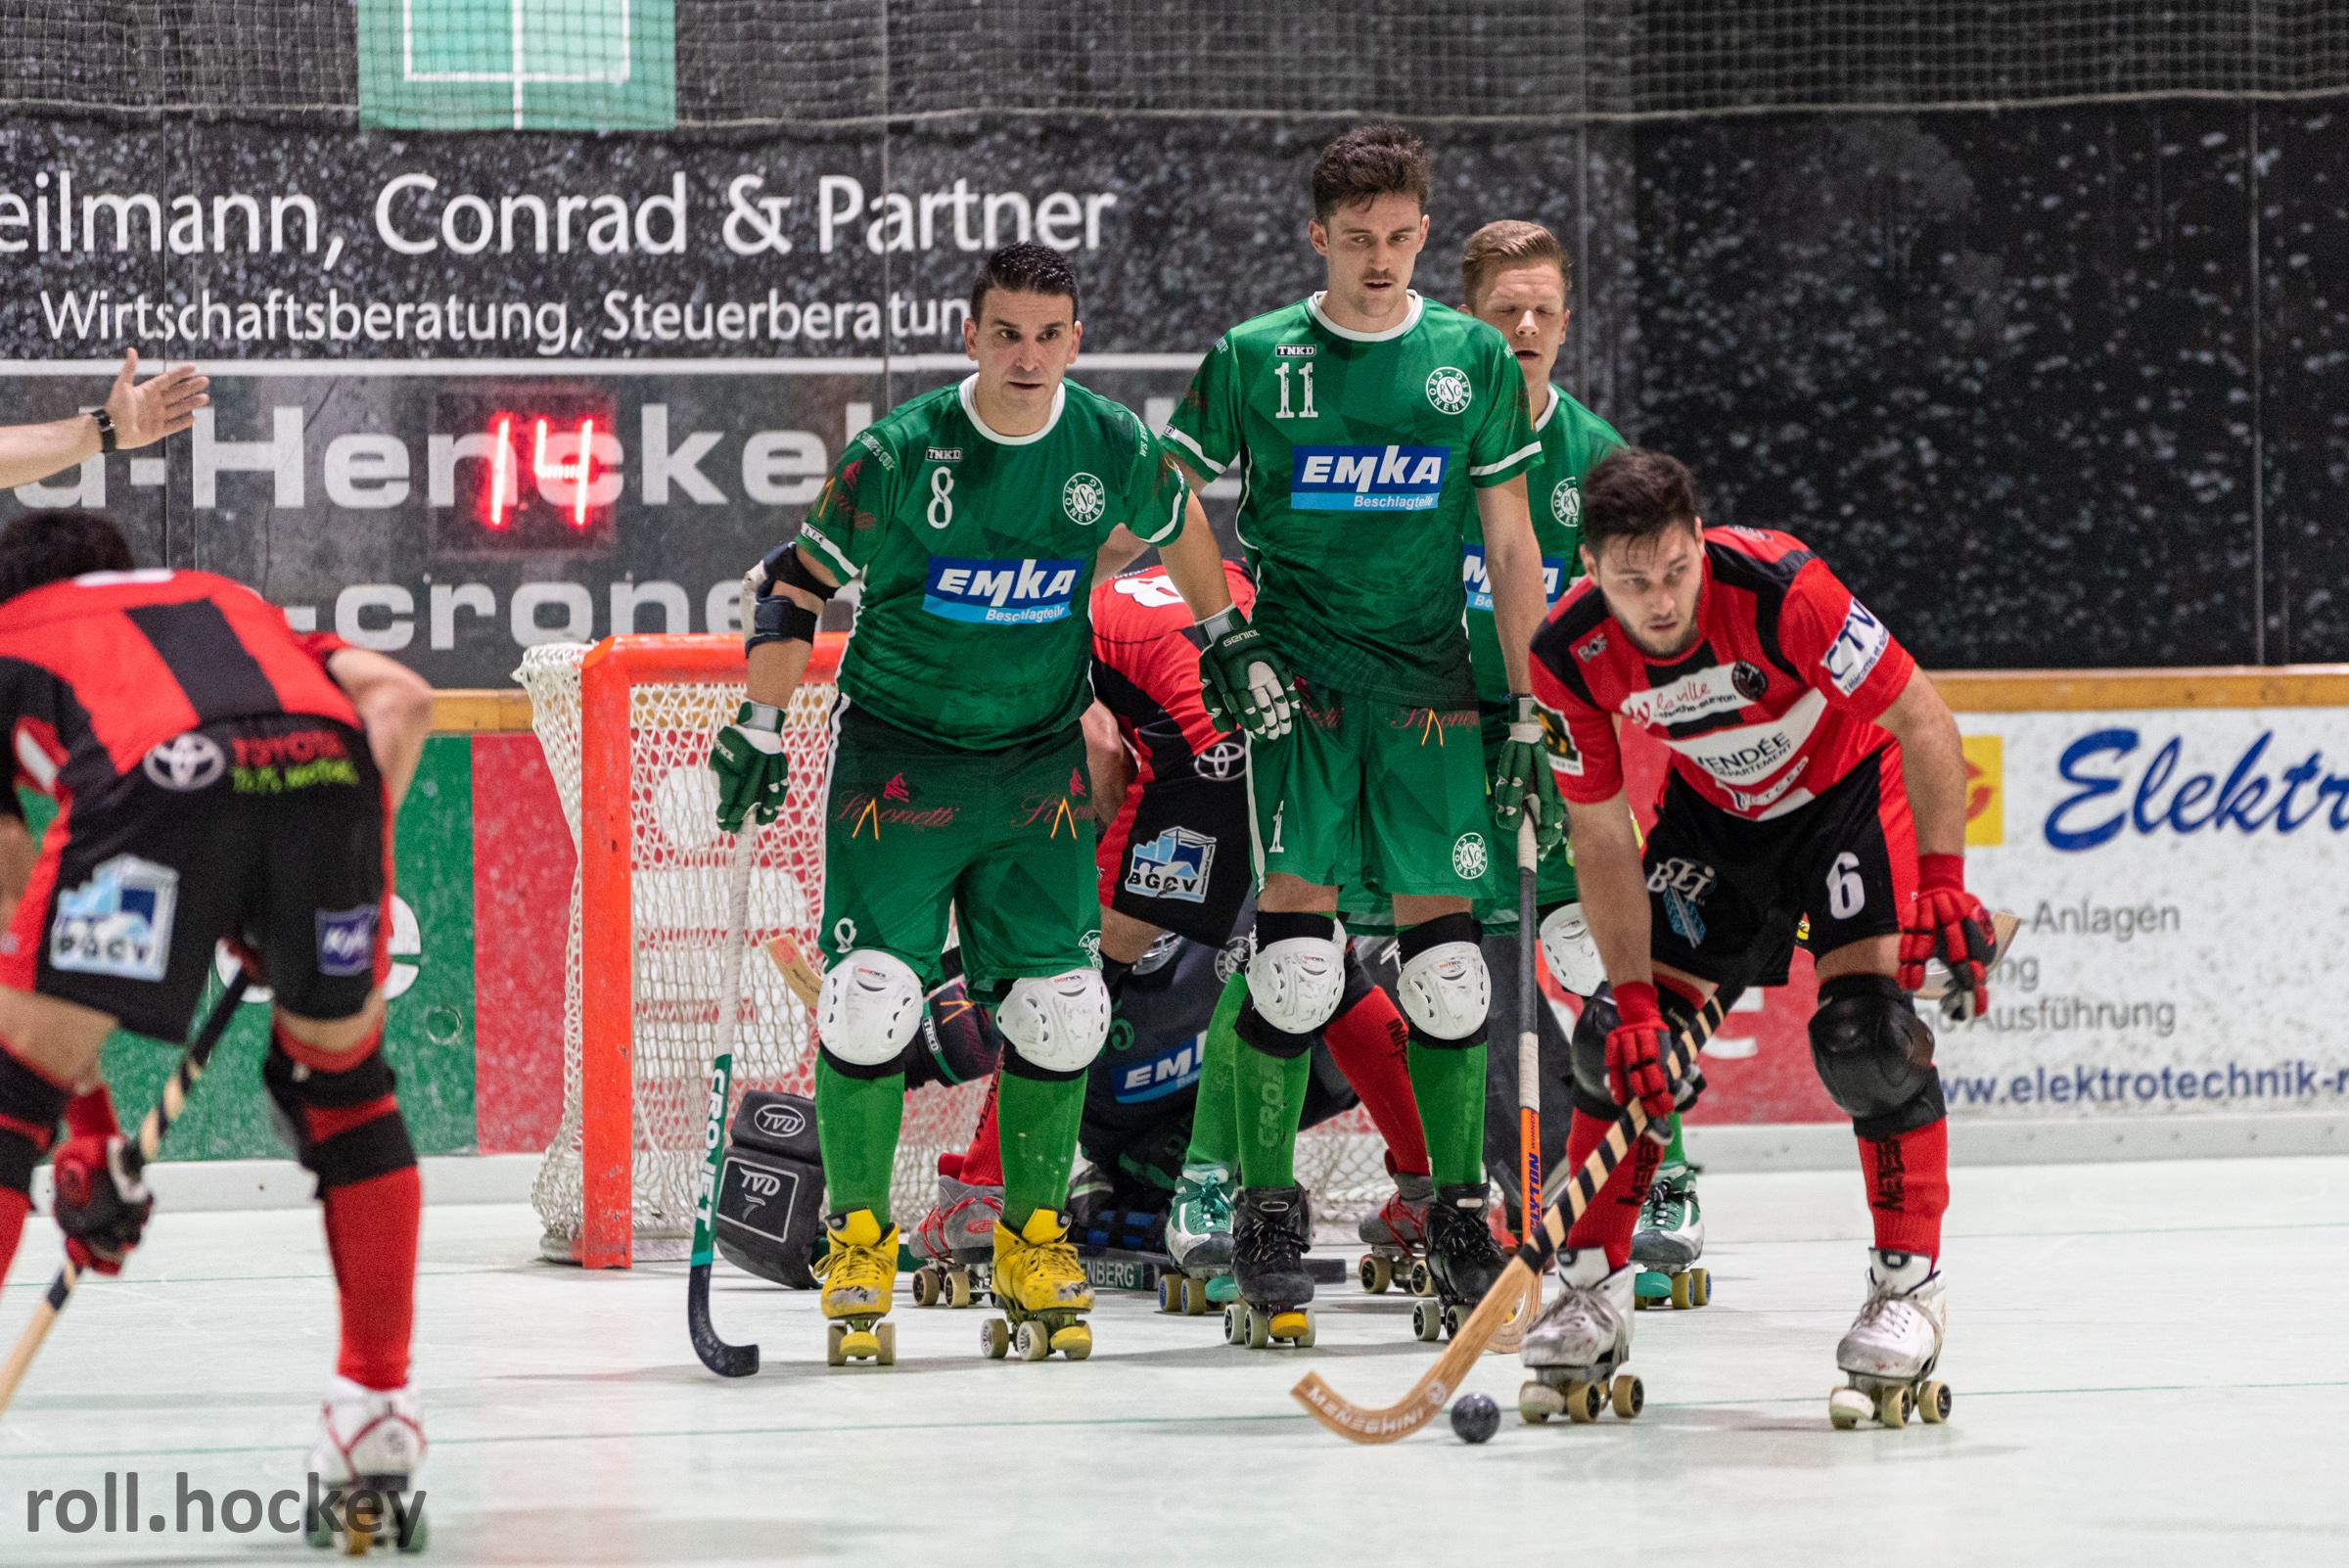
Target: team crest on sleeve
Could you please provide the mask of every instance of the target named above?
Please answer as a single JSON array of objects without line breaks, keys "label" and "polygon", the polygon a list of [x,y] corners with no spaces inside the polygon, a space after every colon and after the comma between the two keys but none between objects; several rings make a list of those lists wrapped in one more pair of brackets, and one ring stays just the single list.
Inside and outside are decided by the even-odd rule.
[{"label": "team crest on sleeve", "polygon": [[1473,397],[1473,390],[1466,373],[1456,367],[1446,365],[1433,370],[1427,379],[1425,388],[1428,400],[1439,412],[1449,415],[1458,415],[1470,407]]},{"label": "team crest on sleeve", "polygon": [[1088,528],[1097,523],[1106,511],[1107,501],[1105,486],[1100,479],[1088,472],[1080,472],[1070,477],[1064,484],[1061,496],[1065,514],[1073,523]]},{"label": "team crest on sleeve", "polygon": [[1840,628],[1819,662],[1837,691],[1848,697],[1855,694],[1880,661],[1889,643],[1889,631],[1855,596]]},{"label": "team crest on sleeve", "polygon": [[1558,482],[1553,487],[1550,497],[1550,510],[1554,521],[1563,526],[1572,527],[1579,523],[1582,508],[1578,484],[1574,478],[1569,477]]}]

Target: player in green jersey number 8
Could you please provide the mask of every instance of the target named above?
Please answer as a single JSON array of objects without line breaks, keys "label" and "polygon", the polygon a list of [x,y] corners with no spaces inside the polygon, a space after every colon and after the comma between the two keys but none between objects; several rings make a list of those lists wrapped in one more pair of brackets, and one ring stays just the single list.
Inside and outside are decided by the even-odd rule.
[{"label": "player in green jersey number 8", "polygon": [[889,1206],[908,1057],[952,917],[972,998],[990,1009],[1006,1044],[997,1097],[1005,1206],[994,1235],[993,1293],[1006,1317],[988,1324],[988,1353],[1087,1355],[1091,1299],[1062,1215],[1089,1068],[1108,1035],[1110,998],[1100,973],[1093,821],[1080,718],[1090,702],[1090,581],[1152,544],[1194,617],[1247,653],[1215,539],[1174,462],[1132,412],[1064,378],[1082,341],[1076,272],[1057,251],[1022,243],[990,255],[975,285],[963,339],[977,374],[902,404],[850,442],[795,537],[769,554],[745,580],[748,699],[711,746],[721,828],[773,819],[788,783],[780,721],[804,674],[822,603],[852,577],[863,582],[855,634],[841,665],[827,805],[815,1095],[830,1245],[819,1265],[832,1360],[895,1359],[888,1323],[899,1245]]},{"label": "player in green jersey number 8", "polygon": [[[1477,1301],[1502,1267],[1485,1220],[1489,1189],[1482,1149],[1490,982],[1471,906],[1530,805],[1542,838],[1554,847],[1564,821],[1531,709],[1526,650],[1545,609],[1541,554],[1528,518],[1524,474],[1539,454],[1521,374],[1504,338],[1489,325],[1409,292],[1412,269],[1429,233],[1427,157],[1400,126],[1367,126],[1337,137],[1315,161],[1310,240],[1327,265],[1324,292],[1233,328],[1204,359],[1165,437],[1198,482],[1239,460],[1249,478],[1238,525],[1259,588],[1249,638],[1295,672],[1291,724],[1251,734],[1249,766],[1261,896],[1234,1078],[1242,1117],[1234,1263],[1244,1306],[1228,1326],[1251,1342],[1311,1342],[1311,1282],[1300,1258],[1309,1225],[1292,1160],[1312,1038],[1336,1007],[1345,971],[1340,900],[1357,929],[1385,924],[1400,932],[1398,999],[1410,1027],[1407,1059],[1437,1186],[1427,1222],[1428,1262],[1446,1306]],[[1480,522],[1498,641],[1515,706],[1488,782],[1464,616],[1463,552],[1470,518]],[[1219,638],[1205,660],[1208,686],[1227,710],[1239,699],[1238,652]]]}]

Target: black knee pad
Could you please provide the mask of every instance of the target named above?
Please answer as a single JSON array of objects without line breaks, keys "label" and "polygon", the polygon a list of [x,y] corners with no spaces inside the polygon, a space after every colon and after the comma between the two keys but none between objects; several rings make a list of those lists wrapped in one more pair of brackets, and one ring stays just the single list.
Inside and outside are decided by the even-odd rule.
[{"label": "black knee pad", "polygon": [[1822,983],[1809,1031],[1816,1068],[1832,1100],[1852,1121],[1861,1138],[1886,1138],[1932,1124],[1947,1115],[1940,1081],[1933,1063],[1934,1036],[1892,978],[1870,975],[1845,975]]},{"label": "black knee pad", "polygon": [[0,1126],[0,1187],[29,1194],[33,1172],[53,1140],[58,1123],[70,1096],[69,1090],[57,1086],[26,1066],[6,1049],[0,1047],[0,1117],[41,1130],[38,1139],[19,1128]]},{"label": "black knee pad", "polygon": [[274,1040],[263,1062],[263,1078],[277,1126],[301,1166],[316,1177],[319,1190],[348,1186],[415,1165],[418,1161],[396,1103],[381,1115],[322,1138],[310,1136],[308,1111],[345,1110],[392,1095],[396,1078],[378,1045],[345,1071],[324,1072],[296,1063]]},{"label": "black knee pad", "polygon": [[717,1251],[745,1271],[790,1288],[812,1288],[811,1265],[822,1234],[824,1186],[813,1101],[798,1094],[753,1090],[746,1093],[734,1121],[714,1203],[714,1235]]},{"label": "black knee pad", "polygon": [[1611,1120],[1617,1113],[1607,1082],[1604,1041],[1619,1022],[1610,986],[1603,984],[1584,1004],[1569,1042],[1575,1108],[1590,1116]]},{"label": "black knee pad", "polygon": [[[969,995],[967,984],[957,975],[930,994],[916,1038],[903,1063],[908,1090],[930,1084],[956,1084],[979,1081],[992,1074],[1004,1055],[1004,1042],[988,1012]],[[859,1074],[834,1058],[834,1066],[852,1077]]]},{"label": "black knee pad", "polygon": [[1280,1060],[1293,1060],[1312,1049],[1317,1038],[1315,1034],[1287,1032],[1276,1027],[1264,1017],[1251,999],[1241,1012],[1235,1027],[1235,1033],[1250,1047]]}]

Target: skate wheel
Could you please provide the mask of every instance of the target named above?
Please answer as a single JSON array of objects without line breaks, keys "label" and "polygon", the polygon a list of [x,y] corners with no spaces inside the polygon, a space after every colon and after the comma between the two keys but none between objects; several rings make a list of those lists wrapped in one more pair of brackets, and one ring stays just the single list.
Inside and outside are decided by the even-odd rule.
[{"label": "skate wheel", "polygon": [[1208,1313],[1213,1305],[1208,1288],[1208,1281],[1186,1277],[1183,1281],[1182,1290],[1183,1312],[1185,1315],[1202,1315]]},{"label": "skate wheel", "polygon": [[1251,1307],[1244,1310],[1245,1342],[1249,1348],[1259,1350],[1267,1348],[1270,1343],[1270,1317]]},{"label": "skate wheel", "polygon": [[1558,1390],[1539,1381],[1527,1381],[1520,1389],[1518,1407],[1522,1421],[1529,1424],[1541,1424],[1565,1411],[1564,1401]]},{"label": "skate wheel", "polygon": [[1670,1299],[1674,1310],[1686,1310],[1696,1306],[1691,1277],[1687,1272],[1672,1275],[1670,1287]]},{"label": "skate wheel", "polygon": [[911,1296],[916,1307],[927,1308],[938,1304],[940,1297],[940,1281],[927,1267],[916,1270],[911,1279]]},{"label": "skate wheel", "polygon": [[1434,1294],[1434,1284],[1431,1271],[1424,1260],[1413,1260],[1410,1266],[1407,1278],[1408,1289],[1412,1295],[1423,1298],[1430,1297]]},{"label": "skate wheel", "polygon": [[1374,1254],[1365,1254],[1359,1261],[1358,1268],[1359,1280],[1364,1292],[1375,1295],[1387,1293],[1393,1283],[1393,1268],[1389,1260]]},{"label": "skate wheel", "polygon": [[1019,1359],[1025,1361],[1040,1361],[1049,1355],[1051,1348],[1049,1333],[1034,1320],[1022,1320],[1013,1330],[1012,1347]]},{"label": "skate wheel", "polygon": [[1687,1276],[1690,1282],[1688,1288],[1691,1307],[1701,1308],[1710,1304],[1710,1280],[1709,1271],[1700,1268],[1690,1269]]},{"label": "skate wheel", "polygon": [[1946,1384],[1933,1380],[1926,1380],[1918,1385],[1915,1391],[1916,1413],[1924,1424],[1943,1424],[1949,1419],[1954,1400],[1953,1392]]},{"label": "skate wheel", "polygon": [[1865,1393],[1853,1387],[1838,1387],[1830,1393],[1829,1415],[1832,1426],[1837,1430],[1853,1430],[1873,1414],[1873,1406]]},{"label": "skate wheel", "polygon": [[1610,1402],[1615,1414],[1622,1419],[1632,1419],[1639,1414],[1644,1405],[1644,1390],[1642,1381],[1635,1375],[1625,1373],[1614,1378],[1610,1386]]},{"label": "skate wheel", "polygon": [[833,1366],[846,1365],[845,1342],[847,1331],[845,1324],[834,1322],[827,1324],[826,1343],[827,1364]]},{"label": "skate wheel", "polygon": [[953,1309],[965,1309],[972,1305],[974,1297],[974,1285],[971,1273],[957,1268],[947,1273],[944,1280],[946,1305]]},{"label": "skate wheel", "polygon": [[1589,1424],[1596,1421],[1607,1403],[1607,1388],[1602,1384],[1571,1382],[1565,1390],[1565,1409],[1573,1424]]},{"label": "skate wheel", "polygon": [[873,1336],[875,1343],[874,1358],[879,1365],[890,1366],[895,1364],[895,1323],[886,1321],[877,1325]]},{"label": "skate wheel", "polygon": [[1246,1321],[1247,1310],[1244,1304],[1236,1302],[1226,1306],[1223,1315],[1223,1327],[1225,1340],[1228,1345],[1239,1346],[1246,1342]]},{"label": "skate wheel", "polygon": [[1292,1336],[1292,1343],[1299,1348],[1309,1349],[1313,1347],[1316,1341],[1317,1331],[1316,1322],[1311,1311],[1307,1310],[1298,1314],[1303,1320],[1302,1329]]},{"label": "skate wheel", "polygon": [[1188,1292],[1183,1287],[1188,1281],[1181,1276],[1162,1274],[1158,1281],[1158,1312],[1163,1314],[1174,1314],[1186,1311]]},{"label": "skate wheel", "polygon": [[1876,1397],[1875,1411],[1880,1423],[1887,1428],[1896,1429],[1904,1427],[1912,1407],[1913,1396],[1906,1385],[1883,1389]]},{"label": "skate wheel", "polygon": [[988,1318],[982,1325],[980,1336],[982,1353],[989,1359],[1001,1360],[1006,1357],[1010,1344],[1009,1326],[1000,1318]]},{"label": "skate wheel", "polygon": [[1049,1340],[1049,1350],[1060,1354],[1070,1360],[1084,1360],[1089,1357],[1093,1343],[1089,1325],[1075,1324],[1060,1329],[1052,1333]]},{"label": "skate wheel", "polygon": [[1442,1336],[1442,1321],[1440,1312],[1432,1301],[1424,1299],[1415,1303],[1412,1312],[1412,1327],[1415,1338],[1422,1342],[1433,1343]]},{"label": "skate wheel", "polygon": [[1448,1341],[1457,1337],[1461,1321],[1460,1314],[1457,1307],[1448,1305],[1443,1308],[1441,1314],[1441,1324],[1443,1337]]}]

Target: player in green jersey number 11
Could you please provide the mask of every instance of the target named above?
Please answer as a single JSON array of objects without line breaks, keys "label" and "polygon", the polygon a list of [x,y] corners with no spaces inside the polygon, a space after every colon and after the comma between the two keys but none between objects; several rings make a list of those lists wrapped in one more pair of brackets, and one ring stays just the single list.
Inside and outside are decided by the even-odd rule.
[{"label": "player in green jersey number 11", "polygon": [[[1485,1221],[1489,1190],[1482,1149],[1490,982],[1472,905],[1530,803],[1545,849],[1556,847],[1563,823],[1528,694],[1527,648],[1545,608],[1540,551],[1528,519],[1524,474],[1539,454],[1522,377],[1500,333],[1408,289],[1427,233],[1428,158],[1400,126],[1366,126],[1338,136],[1315,161],[1309,239],[1326,263],[1326,290],[1231,329],[1206,356],[1165,435],[1172,450],[1200,478],[1241,461],[1249,478],[1238,525],[1258,585],[1255,634],[1297,677],[1294,722],[1285,733],[1252,735],[1249,760],[1260,902],[1235,1048],[1241,1186],[1234,1221],[1234,1270],[1243,1299],[1225,1327],[1251,1344],[1311,1341],[1307,1201],[1293,1171],[1311,1042],[1338,1005],[1346,972],[1341,907],[1355,927],[1400,933],[1398,999],[1409,1025],[1407,1061],[1433,1169],[1427,1260],[1445,1308],[1480,1299],[1502,1265]],[[1512,713],[1488,780],[1463,612],[1462,554],[1472,519],[1480,525]]]},{"label": "player in green jersey number 11", "polygon": [[826,809],[815,1097],[829,1245],[818,1265],[830,1360],[895,1360],[892,1307],[899,1241],[889,1207],[908,1059],[953,917],[971,996],[991,1010],[1005,1045],[997,1093],[1005,1206],[994,1232],[993,1295],[1004,1315],[984,1325],[990,1356],[1089,1355],[1091,1298],[1062,1213],[1089,1068],[1108,1036],[1111,1000],[1099,970],[1100,914],[1081,716],[1090,702],[1090,589],[1094,576],[1156,544],[1171,580],[1226,652],[1234,702],[1267,733],[1277,729],[1287,684],[1273,655],[1248,647],[1214,538],[1178,469],[1135,414],[1065,378],[1082,339],[1076,272],[1057,251],[1023,243],[991,254],[975,283],[963,340],[977,374],[903,403],[850,442],[795,537],[767,556],[745,581],[748,697],[711,751],[722,830],[773,819],[789,785],[782,717],[805,672],[822,603],[852,577],[862,584],[855,634],[841,665]]}]

